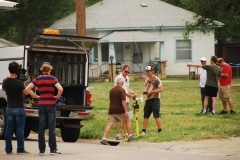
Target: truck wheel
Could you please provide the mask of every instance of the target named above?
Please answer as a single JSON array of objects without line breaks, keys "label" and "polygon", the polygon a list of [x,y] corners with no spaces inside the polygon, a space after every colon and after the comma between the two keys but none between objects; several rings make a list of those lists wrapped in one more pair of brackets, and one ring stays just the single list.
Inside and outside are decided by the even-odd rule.
[{"label": "truck wheel", "polygon": [[[65,142],[76,142],[78,140],[80,132],[81,126],[79,121],[68,121],[66,122],[65,120],[65,122],[64,121],[61,125],[61,132],[62,140]],[[66,126],[64,126],[63,123],[64,123],[68,126]],[[71,125],[69,126],[67,125]]]},{"label": "truck wheel", "polygon": [[62,126],[61,129],[61,136],[63,141],[66,142],[76,142],[78,140],[80,133],[80,128],[67,128]]},{"label": "truck wheel", "polygon": [[25,126],[24,131],[24,138],[27,138],[30,134],[31,131],[30,128]]},{"label": "truck wheel", "polygon": [[7,103],[6,99],[1,97],[0,100],[0,139],[5,139],[5,135],[6,127],[5,123],[6,125],[6,118],[5,120],[6,115],[5,117],[6,111]]},{"label": "truck wheel", "polygon": [[5,139],[5,134],[6,128],[5,121],[6,123],[5,118],[5,108],[0,108],[0,139]]}]

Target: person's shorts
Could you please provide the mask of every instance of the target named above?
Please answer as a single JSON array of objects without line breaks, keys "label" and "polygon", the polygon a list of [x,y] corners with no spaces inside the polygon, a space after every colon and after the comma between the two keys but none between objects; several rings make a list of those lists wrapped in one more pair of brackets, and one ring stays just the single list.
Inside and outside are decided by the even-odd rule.
[{"label": "person's shorts", "polygon": [[152,98],[154,99],[149,99],[145,101],[144,112],[144,118],[149,118],[151,114],[152,113],[153,113],[153,117],[155,118],[159,118],[160,116],[160,99],[158,98]]},{"label": "person's shorts", "polygon": [[220,86],[219,89],[219,96],[220,100],[227,101],[230,97],[230,90],[231,86],[230,85],[226,85],[224,86]]},{"label": "person's shorts", "polygon": [[128,112],[130,111],[130,103],[128,102],[126,102],[126,104]]},{"label": "person's shorts", "polygon": [[212,97],[217,97],[218,88],[217,87],[209,86],[206,85],[205,88],[205,96]]},{"label": "person's shorts", "polygon": [[127,119],[127,115],[126,117],[125,113],[121,114],[108,114],[108,122],[113,122],[114,123],[118,122],[122,122]]}]

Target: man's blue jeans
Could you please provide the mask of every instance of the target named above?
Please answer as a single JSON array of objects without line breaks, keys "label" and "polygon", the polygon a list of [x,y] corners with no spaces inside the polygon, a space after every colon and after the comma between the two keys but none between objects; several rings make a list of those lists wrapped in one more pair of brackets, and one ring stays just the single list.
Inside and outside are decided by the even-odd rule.
[{"label": "man's blue jeans", "polygon": [[16,128],[17,146],[17,152],[23,152],[24,150],[24,131],[26,115],[25,110],[24,108],[15,108],[7,107],[6,110],[6,124],[5,141],[6,145],[5,149],[6,153],[11,153],[13,148],[12,147],[12,138],[15,127]]},{"label": "man's blue jeans", "polygon": [[57,149],[56,140],[55,127],[56,129],[56,107],[54,106],[40,106],[38,107],[39,113],[39,130],[38,128],[39,149],[40,153],[44,153],[46,148],[45,139],[44,132],[45,134],[45,129],[49,128],[49,137],[48,144],[50,148],[50,151],[54,151]]}]

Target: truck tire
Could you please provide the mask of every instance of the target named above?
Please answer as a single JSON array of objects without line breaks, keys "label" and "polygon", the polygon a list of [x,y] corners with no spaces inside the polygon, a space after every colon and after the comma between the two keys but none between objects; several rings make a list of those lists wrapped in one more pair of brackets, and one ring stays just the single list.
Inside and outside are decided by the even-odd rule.
[{"label": "truck tire", "polygon": [[5,126],[6,122],[6,118],[4,117],[6,117],[5,113],[6,115],[6,110],[7,102],[4,98],[0,98],[0,139],[5,139],[6,124]]},{"label": "truck tire", "polygon": [[[63,141],[66,142],[76,142],[78,140],[80,133],[81,126],[80,128],[72,128],[66,127],[62,125],[61,126],[61,136]],[[71,121],[67,123],[74,124],[78,124],[81,122],[77,121]]]},{"label": "truck tire", "polygon": [[24,131],[24,138],[26,138],[30,135],[31,129],[29,127],[25,126]]},{"label": "truck tire", "polygon": [[5,121],[6,123],[5,118],[5,112],[4,108],[0,108],[0,139],[3,139],[1,140],[5,139],[5,134],[6,128]]}]

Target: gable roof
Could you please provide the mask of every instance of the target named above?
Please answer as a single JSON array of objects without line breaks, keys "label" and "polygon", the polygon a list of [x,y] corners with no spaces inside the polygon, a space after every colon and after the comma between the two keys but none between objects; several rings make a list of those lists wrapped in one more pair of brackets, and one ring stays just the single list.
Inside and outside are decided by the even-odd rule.
[{"label": "gable roof", "polygon": [[[86,8],[86,26],[87,30],[108,30],[112,29],[116,30],[116,28],[120,30],[138,29],[140,28],[144,29],[164,27],[184,27],[186,21],[192,21],[193,19],[194,13],[186,10],[158,0],[103,0],[103,1]],[[55,22],[50,28],[59,29],[76,29],[76,12],[70,15]]]}]

